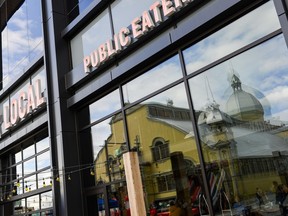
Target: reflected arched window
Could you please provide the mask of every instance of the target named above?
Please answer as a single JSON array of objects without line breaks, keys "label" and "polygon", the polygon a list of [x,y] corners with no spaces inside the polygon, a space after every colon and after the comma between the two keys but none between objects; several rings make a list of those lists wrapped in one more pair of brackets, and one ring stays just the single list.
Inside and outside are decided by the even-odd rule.
[{"label": "reflected arched window", "polygon": [[164,140],[163,138],[156,138],[155,140],[154,138],[153,144],[151,149],[152,151],[153,159],[154,161],[158,161],[169,157],[170,153],[169,148],[169,142]]}]

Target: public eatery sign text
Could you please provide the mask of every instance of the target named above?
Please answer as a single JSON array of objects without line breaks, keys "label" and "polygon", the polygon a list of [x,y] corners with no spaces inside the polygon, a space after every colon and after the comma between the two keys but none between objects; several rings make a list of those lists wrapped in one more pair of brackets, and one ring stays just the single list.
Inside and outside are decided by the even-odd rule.
[{"label": "public eatery sign text", "polygon": [[150,6],[149,10],[143,12],[141,16],[134,19],[131,23],[131,28],[125,27],[121,28],[119,32],[114,35],[113,39],[109,39],[103,44],[102,44],[89,55],[88,55],[83,58],[84,68],[85,73],[91,72],[91,68],[97,68],[101,64],[105,63],[107,60],[127,47],[132,43],[133,39],[138,39],[156,27],[168,18],[195,0],[159,0],[154,3]]}]

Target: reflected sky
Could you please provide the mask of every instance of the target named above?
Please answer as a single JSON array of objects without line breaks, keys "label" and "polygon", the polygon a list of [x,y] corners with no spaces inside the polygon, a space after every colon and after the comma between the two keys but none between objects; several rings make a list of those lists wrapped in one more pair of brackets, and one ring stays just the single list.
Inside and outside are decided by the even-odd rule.
[{"label": "reflected sky", "polygon": [[46,152],[41,154],[37,156],[37,170],[39,170],[43,168],[51,166],[50,165],[50,151],[48,151]]},{"label": "reflected sky", "polygon": [[35,196],[28,197],[26,203],[27,201],[27,208],[31,211],[38,210],[40,208],[39,195],[35,195]]},{"label": "reflected sky", "polygon": [[110,120],[111,119],[108,119],[92,127],[92,131],[91,135],[92,135],[93,146],[93,150],[94,158],[96,158],[100,150],[104,147],[105,141],[111,134],[112,132],[109,124]]},{"label": "reflected sky", "polygon": [[173,104],[174,107],[189,108],[185,91],[184,84],[182,83],[170,89],[151,98],[145,101],[145,103],[157,103],[164,104],[166,105],[170,100],[174,103]]},{"label": "reflected sky", "polygon": [[[280,35],[260,45],[213,68],[201,75],[190,80],[190,85],[195,109],[202,109],[210,101],[214,98],[217,103],[220,104],[220,109],[225,111],[225,104],[228,98],[232,93],[232,89],[230,85],[229,79],[233,73],[239,75],[243,86],[244,90],[251,93],[260,99],[262,106],[270,106],[272,117],[287,121],[288,117],[287,104],[288,106],[288,90],[287,86],[288,82],[288,76],[286,71],[288,70],[288,61],[287,63],[288,54],[283,35]],[[269,116],[265,112],[266,120]],[[265,94],[265,98],[260,97]],[[257,95],[258,90],[261,94]],[[204,80],[208,79],[208,83]],[[206,97],[206,101],[202,99]]]},{"label": "reflected sky", "polygon": [[89,106],[90,117],[90,121],[91,123],[121,108],[119,90],[117,89],[99,100],[95,102]]},{"label": "reflected sky", "polygon": [[49,139],[48,137],[46,138],[41,140],[36,143],[36,149],[37,153],[38,153],[43,150],[48,148],[49,146]]},{"label": "reflected sky", "polygon": [[71,50],[73,67],[75,67],[81,63],[82,63],[83,59],[84,56],[89,55],[95,50],[102,44],[106,42],[107,40],[112,38],[112,36],[109,17],[108,11],[107,9],[104,11],[94,20],[87,26],[75,37],[71,40]]},{"label": "reflected sky", "polygon": [[24,4],[20,7],[9,21],[8,20],[7,26],[2,32],[2,43],[3,75],[4,86],[12,80],[17,75],[21,72],[23,72],[23,67],[26,67],[29,62],[36,56],[43,51],[42,40],[43,42],[40,2],[31,0],[26,0]]},{"label": "reflected sky", "polygon": [[[149,10],[150,6],[156,1],[154,0],[137,1],[133,0],[116,0],[112,5],[112,12],[113,22],[115,33],[118,33],[121,28],[124,27],[128,27],[135,18],[141,16],[143,12]],[[123,12],[125,12],[125,16],[123,16]]]},{"label": "reflected sky", "polygon": [[182,77],[182,73],[179,59],[178,55],[169,59],[147,72],[133,80],[123,86],[123,91],[125,103],[131,103],[161,88]]},{"label": "reflected sky", "polygon": [[215,33],[201,41],[184,51],[185,59],[187,66],[188,73],[191,73],[212,62],[264,36],[280,28],[279,20],[274,7],[273,0],[268,2],[259,8],[239,19]]}]

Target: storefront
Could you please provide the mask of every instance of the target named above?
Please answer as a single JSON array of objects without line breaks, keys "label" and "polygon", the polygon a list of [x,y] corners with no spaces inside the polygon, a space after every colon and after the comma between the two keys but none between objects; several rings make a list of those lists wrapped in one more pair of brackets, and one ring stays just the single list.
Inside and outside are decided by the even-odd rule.
[{"label": "storefront", "polygon": [[[213,0],[147,0],[143,1],[119,0],[89,1],[42,1],[43,38],[42,55],[25,67],[29,68],[11,87],[3,88],[1,99],[3,120],[0,146],[2,202],[1,207],[3,215],[125,215],[163,215],[168,215],[172,208],[181,210],[184,215],[241,215],[252,213],[263,215],[281,215],[283,208],[278,197],[284,196],[288,178],[287,82],[288,60],[287,40],[288,36],[287,5],[285,1],[261,0],[254,1],[238,0],[223,1]],[[2,39],[2,77],[9,68],[5,61],[11,63],[11,49],[4,49],[5,40]],[[6,34],[13,30],[11,18]]]}]

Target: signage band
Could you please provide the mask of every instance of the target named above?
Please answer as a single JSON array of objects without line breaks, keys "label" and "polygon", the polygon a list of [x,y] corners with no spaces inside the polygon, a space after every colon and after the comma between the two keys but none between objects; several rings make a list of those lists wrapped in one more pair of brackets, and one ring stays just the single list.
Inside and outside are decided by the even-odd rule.
[{"label": "signage band", "polygon": [[159,25],[167,18],[168,18],[181,9],[193,1],[194,0],[159,0],[154,3],[150,6],[149,10],[143,12],[141,16],[134,19],[131,23],[131,30],[127,27],[121,28],[119,32],[114,35],[113,39],[109,39],[103,44],[102,44],[89,55],[85,56],[83,60],[85,74],[91,72],[91,68],[97,68],[99,65],[104,63],[110,58],[116,54],[121,52],[125,48],[129,46],[135,39],[138,39]]}]

